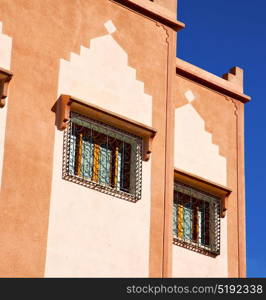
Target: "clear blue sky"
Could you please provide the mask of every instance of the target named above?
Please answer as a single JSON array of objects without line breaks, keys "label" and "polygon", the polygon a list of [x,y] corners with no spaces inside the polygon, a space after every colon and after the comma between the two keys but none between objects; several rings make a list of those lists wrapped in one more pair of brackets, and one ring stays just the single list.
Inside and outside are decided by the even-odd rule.
[{"label": "clear blue sky", "polygon": [[233,66],[238,66],[244,69],[244,93],[252,97],[252,101],[245,105],[245,150],[246,194],[246,218],[247,240],[247,277],[266,277],[266,200],[264,194],[264,186],[266,189],[266,134],[265,129],[266,99],[265,95],[266,91],[266,0],[179,0],[178,19],[186,24],[186,28],[178,34],[177,56],[187,61],[219,76],[225,73]]}]

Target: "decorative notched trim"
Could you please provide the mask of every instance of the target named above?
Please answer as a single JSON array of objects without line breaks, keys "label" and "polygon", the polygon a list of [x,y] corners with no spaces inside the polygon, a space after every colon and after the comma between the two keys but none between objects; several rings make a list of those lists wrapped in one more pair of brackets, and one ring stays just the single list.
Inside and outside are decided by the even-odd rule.
[{"label": "decorative notched trim", "polygon": [[221,200],[220,205],[221,208],[220,213],[221,217],[225,217],[228,206],[227,204],[229,195],[231,194],[232,190],[226,187],[205,179],[201,177],[195,175],[176,168],[174,170],[174,180],[190,186],[194,188],[198,189],[215,196],[219,198]]},{"label": "decorative notched trim", "polygon": [[0,108],[4,107],[6,102],[5,100],[8,94],[8,89],[9,83],[12,78],[13,74],[9,71],[6,70],[2,68],[0,68]]},{"label": "decorative notched trim", "polygon": [[68,125],[70,118],[70,112],[73,111],[87,116],[92,119],[112,126],[123,130],[140,137],[143,139],[143,160],[148,161],[150,157],[152,150],[152,141],[155,136],[157,132],[155,129],[144,124],[135,121],[105,109],[69,95],[61,95],[51,110],[56,113],[56,125],[59,130],[64,130]]},{"label": "decorative notched trim", "polygon": [[244,103],[248,102],[252,99],[243,93],[243,70],[237,67],[231,68],[228,74],[224,74],[223,78],[219,77],[200,68],[178,58],[176,58],[176,74],[205,86],[220,93],[238,100]]},{"label": "decorative notched trim", "polygon": [[181,22],[176,20],[175,16],[172,12],[165,8],[155,3],[151,3],[150,1],[130,0],[109,0],[109,1],[117,3],[129,8],[149,18],[159,22],[175,30],[175,31],[179,31],[185,27],[185,24]]}]

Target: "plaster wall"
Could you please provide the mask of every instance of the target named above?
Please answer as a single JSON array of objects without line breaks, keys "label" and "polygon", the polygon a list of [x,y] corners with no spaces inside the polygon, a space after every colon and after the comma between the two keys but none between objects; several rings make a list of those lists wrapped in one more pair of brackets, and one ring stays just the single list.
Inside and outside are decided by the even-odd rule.
[{"label": "plaster wall", "polygon": [[[142,197],[136,204],[107,195],[62,179],[62,163],[63,133],[55,129],[54,159],[51,200],[45,273],[46,277],[60,276],[87,277],[147,277],[149,272],[149,233],[150,229],[151,173],[151,160],[143,163]],[[136,71],[128,65],[128,56],[112,36],[116,29],[115,24],[110,20],[105,23],[106,35],[90,40],[90,48],[81,47],[80,55],[71,54],[70,61],[61,60],[60,64],[58,96],[62,94],[70,94],[109,110],[151,126],[152,112],[152,97],[144,93],[144,84],[136,79]]]},{"label": "plaster wall", "polygon": [[[230,109],[234,121],[234,114],[233,105],[228,103],[222,96],[205,88],[192,83],[183,79],[177,78],[178,89],[175,112],[175,119],[174,166],[178,168],[221,185],[227,186],[233,184],[227,179],[232,169],[228,170],[228,157],[231,161],[231,155],[225,139],[223,145],[218,137],[222,131],[223,135],[227,133],[229,119],[218,124],[220,116],[222,118],[222,111],[216,114],[215,105],[224,106],[224,110]],[[203,255],[175,245],[173,245],[173,277],[228,277],[228,239],[227,235],[228,225],[228,218],[221,218],[221,226],[220,255],[214,257]],[[204,112],[203,107],[208,109]],[[231,125],[236,125],[232,122]]]},{"label": "plaster wall", "polygon": [[[143,164],[143,175],[148,178],[148,172],[157,174],[145,185],[151,194],[150,199],[144,187],[143,194],[144,200],[129,207],[135,212],[136,223],[141,222],[149,227],[141,228],[141,239],[145,237],[141,252],[142,266],[135,269],[131,266],[131,274],[146,276],[149,268],[159,275],[162,264],[163,219],[165,166],[164,152],[165,148],[165,116],[167,87],[168,40],[167,27],[137,11],[132,10],[114,1],[106,0],[66,0],[62,6],[62,0],[31,1],[27,0],[16,1],[2,0],[0,4],[1,20],[4,25],[4,33],[13,38],[12,55],[12,71],[14,75],[10,84],[8,110],[6,126],[5,149],[0,198],[0,224],[1,232],[0,253],[5,259],[0,261],[0,276],[41,277],[48,274],[90,274],[91,270],[78,270],[76,262],[67,264],[67,272],[63,267],[50,269],[53,255],[50,251],[54,240],[50,230],[54,214],[60,206],[60,199],[55,195],[56,175],[61,165],[62,150],[59,141],[62,137],[55,129],[55,115],[51,110],[60,93],[70,92],[90,102],[97,97],[105,100],[97,104],[152,126],[158,130],[153,146],[152,160]],[[89,55],[94,51],[94,38],[99,38],[105,46],[111,46],[110,51],[106,48],[106,57],[118,54],[122,57],[122,72],[125,76],[125,81],[132,86],[123,87],[117,84],[118,70],[105,69],[115,75],[114,85],[117,90],[117,95],[110,94],[111,77],[104,73],[98,83],[106,94],[95,94],[95,89],[87,84],[98,74],[82,69],[74,57],[81,56],[77,60],[85,61],[85,66],[92,66],[93,61],[85,60],[81,51]],[[128,110],[124,108],[122,100],[125,90],[135,95],[136,107],[129,103],[130,109],[134,111],[133,115],[127,114]],[[81,78],[82,85],[75,86],[76,78],[66,79],[70,70]],[[113,276],[117,274],[126,274],[127,270],[121,270],[122,261],[113,272]],[[103,26],[111,19],[117,30],[113,33],[111,26]],[[117,101],[113,108],[108,105],[107,97]],[[139,255],[139,247],[137,251],[133,250],[133,262]],[[57,224],[52,232],[60,232],[61,224]],[[130,237],[126,236],[125,247],[127,250]],[[137,213],[139,205],[145,206],[141,213]],[[110,43],[110,34],[117,44]],[[129,57],[125,65],[125,52]],[[70,61],[81,73],[76,72]],[[107,248],[103,248],[103,254],[107,254]],[[124,231],[133,232],[126,226]],[[60,246],[52,251],[61,251]],[[83,76],[90,76],[86,82]],[[115,256],[110,264],[115,260],[119,261]],[[66,209],[62,214],[66,217]],[[58,153],[58,160],[54,159]],[[122,206],[129,206],[120,202]],[[108,272],[112,273],[108,265]],[[62,87],[64,79],[66,84]],[[49,239],[47,244],[49,228]]]}]

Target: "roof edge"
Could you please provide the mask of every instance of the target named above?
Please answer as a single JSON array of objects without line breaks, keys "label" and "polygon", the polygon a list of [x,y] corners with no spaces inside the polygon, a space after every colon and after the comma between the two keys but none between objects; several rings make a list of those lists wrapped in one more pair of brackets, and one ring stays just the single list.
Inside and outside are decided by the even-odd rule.
[{"label": "roof edge", "polygon": [[[219,77],[207,71],[178,58],[176,58],[176,74],[201,84],[214,90],[221,93],[245,103],[250,101],[251,97],[247,96],[242,92],[242,88],[239,84],[235,82],[235,77],[232,81],[228,79],[234,76],[239,76],[236,73],[236,69],[237,71],[241,70],[243,72],[240,68],[236,67],[232,68],[228,74],[232,76],[224,76],[224,78]],[[244,75],[241,72],[240,76]]]},{"label": "roof edge", "polygon": [[144,2],[141,0],[109,0],[109,1],[120,4],[131,9],[136,11],[147,17],[155,20],[175,30],[175,31],[179,31],[185,27],[185,24],[177,20],[176,19],[176,15],[166,8],[155,3],[146,1]]}]

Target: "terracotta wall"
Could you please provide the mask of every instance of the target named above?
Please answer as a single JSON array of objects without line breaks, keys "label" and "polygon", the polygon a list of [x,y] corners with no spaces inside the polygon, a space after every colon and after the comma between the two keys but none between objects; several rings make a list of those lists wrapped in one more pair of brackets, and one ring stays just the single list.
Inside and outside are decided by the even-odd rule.
[{"label": "terracotta wall", "polygon": [[[13,39],[12,60],[11,67],[14,77],[9,95],[2,183],[0,198],[0,221],[1,233],[0,256],[5,258],[0,261],[0,275],[5,276],[44,276],[46,264],[48,224],[51,213],[51,190],[55,180],[52,169],[60,167],[54,157],[56,152],[55,133],[59,140],[63,138],[55,129],[55,116],[51,109],[58,97],[60,77],[61,59],[69,61],[70,53],[81,54],[81,47],[90,48],[90,41],[95,38],[108,34],[103,24],[111,20],[119,30],[113,34],[113,38],[128,58],[127,64],[133,71],[144,93],[152,99],[149,123],[158,130],[154,145],[149,171],[156,175],[151,179],[145,178],[151,186],[149,193],[152,195],[143,200],[150,209],[151,216],[145,211],[145,224],[151,224],[151,228],[146,228],[145,244],[151,243],[146,248],[145,260],[147,264],[132,273],[141,276],[155,275],[162,276],[162,270],[164,214],[162,213],[164,206],[165,180],[165,147],[166,101],[168,85],[168,73],[169,35],[168,28],[155,21],[112,1],[106,0],[69,0],[64,2],[57,0],[38,1],[22,0],[14,4],[7,0],[0,2],[0,18],[4,26],[4,33]],[[64,274],[80,275],[79,271],[70,268]],[[126,205],[115,199],[117,207]],[[117,276],[125,274],[118,267]],[[136,212],[132,217],[132,223],[137,217]],[[63,200],[55,196],[52,201]],[[117,257],[112,257],[111,262],[117,261]],[[87,270],[82,270],[82,275],[86,274]],[[57,273],[48,271],[48,275]]]},{"label": "terracotta wall", "polygon": [[[244,133],[243,128],[239,127],[239,120],[243,115],[243,110],[238,108],[244,105],[239,101],[224,95],[198,83],[185,78],[177,74],[176,81],[176,94],[175,107],[176,117],[180,119],[176,120],[175,137],[175,155],[183,156],[181,160],[175,157],[175,167],[180,168],[187,168],[184,170],[227,187],[233,191],[228,200],[228,205],[227,216],[221,220],[221,254],[214,258],[205,256],[194,252],[181,249],[177,246],[173,246],[173,276],[184,277],[191,275],[195,277],[232,277],[245,276],[245,260],[243,254],[239,254],[245,247],[244,227],[243,218],[239,219],[239,211],[242,211],[244,207],[244,198],[240,194],[244,189],[243,181],[244,177],[243,168],[240,171],[238,162],[240,153],[239,148],[243,149],[243,144],[239,144],[242,139]],[[187,265],[191,266],[188,273]],[[197,159],[197,164],[193,160]],[[241,163],[243,166],[243,159]]]},{"label": "terracotta wall", "polygon": [[[0,258],[0,276],[95,276],[94,270],[88,266],[88,261],[104,259],[97,267],[97,276],[141,276],[162,277],[191,275],[200,276],[244,276],[245,272],[243,135],[243,104],[199,84],[175,75],[176,32],[162,23],[177,28],[184,25],[165,21],[169,14],[162,17],[147,13],[133,5],[126,6],[127,1],[105,0],[53,0],[41,1],[23,0],[12,3],[8,0],[1,0],[0,5],[0,20],[4,26],[2,34],[12,38],[11,71],[15,74],[10,85],[2,165],[2,180],[0,196]],[[150,161],[144,163],[143,174],[144,186],[142,199],[134,207],[131,203],[101,195],[101,200],[96,203],[98,197],[95,192],[71,183],[63,182],[60,176],[63,133],[55,128],[55,114],[50,110],[62,92],[78,94],[73,95],[151,126],[158,130],[153,142],[153,149]],[[174,117],[184,110],[196,116],[200,131],[208,143],[208,150],[219,169],[217,173],[215,168],[202,173],[206,164],[203,159],[194,171],[202,177],[206,176],[232,189],[226,218],[222,222],[222,253],[219,258],[199,257],[172,244],[173,169],[180,166],[174,153],[178,147]],[[98,233],[97,228],[100,223],[93,213],[94,209],[107,224],[115,222],[106,239],[99,239],[90,254],[90,243],[96,239]],[[202,266],[202,272],[185,273],[185,266],[179,262],[181,255],[190,265],[196,262]],[[86,220],[77,237],[75,230],[66,232],[64,225],[71,230],[78,222],[78,213]],[[157,0],[159,4],[171,10],[175,14],[176,0]],[[129,232],[133,235],[133,240],[128,236],[124,240],[123,251],[117,254],[119,241]],[[75,247],[70,248],[71,241],[76,241],[82,251],[75,257]],[[108,247],[104,247],[104,240],[116,246],[111,246],[112,256],[108,255]],[[132,256],[134,258],[127,271],[122,267]],[[120,237],[111,234],[112,230],[119,233]],[[129,215],[127,227],[123,228],[126,219]],[[130,106],[125,104],[129,94]],[[115,215],[109,215],[109,210],[115,211]],[[101,57],[107,58],[101,65]],[[110,200],[108,208],[103,204]],[[136,245],[136,252],[132,248],[132,243]],[[102,226],[101,235],[106,234]],[[187,159],[186,167],[192,162]],[[72,218],[67,220],[69,211]]]},{"label": "terracotta wall", "polygon": [[175,14],[176,14],[177,10],[177,2],[179,1],[175,0],[155,0],[152,2],[154,2],[168,9]]}]

